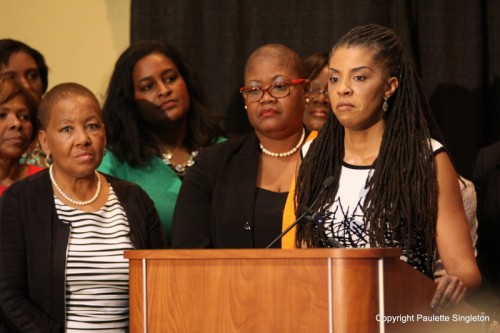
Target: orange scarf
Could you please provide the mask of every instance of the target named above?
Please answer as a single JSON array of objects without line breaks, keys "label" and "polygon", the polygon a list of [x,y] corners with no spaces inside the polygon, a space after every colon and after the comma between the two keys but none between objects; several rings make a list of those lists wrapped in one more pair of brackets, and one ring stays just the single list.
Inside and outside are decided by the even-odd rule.
[{"label": "orange scarf", "polygon": [[[294,199],[295,195],[296,175],[292,180],[286,202],[284,207],[282,229],[283,231],[287,228],[294,222],[296,218],[295,209],[295,203]],[[294,227],[282,238],[281,243],[282,243],[281,247],[284,249],[290,249],[295,248],[295,239],[296,227]],[[317,137],[318,131],[312,131],[307,138],[306,141],[307,142]]]}]

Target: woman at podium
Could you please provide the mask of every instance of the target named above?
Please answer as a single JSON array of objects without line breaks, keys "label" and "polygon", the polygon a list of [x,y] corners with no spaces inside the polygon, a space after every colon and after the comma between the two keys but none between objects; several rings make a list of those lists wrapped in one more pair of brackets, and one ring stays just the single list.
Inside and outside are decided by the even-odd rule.
[{"label": "woman at podium", "polygon": [[318,217],[298,225],[295,242],[295,247],[323,247],[335,244],[351,248],[386,247],[402,247],[403,260],[432,278],[434,259],[439,255],[448,274],[437,280],[437,290],[431,305],[438,308],[461,301],[468,290],[476,288],[481,282],[462,201],[457,174],[451,161],[440,132],[420,85],[415,65],[392,30],[376,25],[367,25],[354,28],[341,38],[333,47],[329,63],[329,97],[333,112],[316,139],[303,147],[304,158],[297,178],[296,215],[315,201],[325,178],[333,176],[334,182],[317,201],[313,209]]}]

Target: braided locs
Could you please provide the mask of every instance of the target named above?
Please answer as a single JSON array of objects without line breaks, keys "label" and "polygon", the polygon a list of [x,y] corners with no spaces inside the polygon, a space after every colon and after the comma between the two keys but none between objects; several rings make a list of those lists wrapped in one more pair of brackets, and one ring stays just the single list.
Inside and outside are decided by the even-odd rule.
[{"label": "braided locs", "polygon": [[[379,153],[373,165],[374,171],[367,183],[368,190],[363,207],[372,247],[386,247],[388,235],[405,249],[413,249],[416,244],[416,234],[422,235],[425,241],[425,250],[430,257],[425,264],[427,272],[431,272],[435,250],[435,232],[437,216],[437,202],[438,192],[431,138],[444,142],[439,129],[424,95],[414,63],[392,30],[376,25],[368,25],[355,28],[342,37],[332,50],[332,54],[340,47],[363,47],[375,53],[374,59],[387,69],[389,76],[398,77],[399,85],[389,102],[389,110],[385,115],[386,124]],[[333,202],[337,193],[344,151],[344,130],[337,118],[331,115],[310,148],[302,164],[297,181],[296,193],[297,211],[310,204],[320,188],[323,180],[332,174],[335,178],[335,183],[322,199],[317,207],[329,207]],[[314,230],[313,222],[307,222],[297,228],[297,246],[305,245],[310,247],[319,246],[313,234]]]}]

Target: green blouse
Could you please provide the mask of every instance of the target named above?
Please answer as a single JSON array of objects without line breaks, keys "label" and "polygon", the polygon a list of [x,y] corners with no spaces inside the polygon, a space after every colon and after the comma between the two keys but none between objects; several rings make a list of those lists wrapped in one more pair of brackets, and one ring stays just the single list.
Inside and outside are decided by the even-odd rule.
[{"label": "green blouse", "polygon": [[[133,167],[126,162],[121,161],[108,149],[98,169],[99,171],[137,184],[148,194],[154,203],[169,241],[171,245],[171,229],[174,211],[179,191],[183,181],[178,177],[176,173],[157,156],[153,157],[149,165],[141,168]],[[226,140],[225,138],[219,138],[216,142],[222,142]]]}]

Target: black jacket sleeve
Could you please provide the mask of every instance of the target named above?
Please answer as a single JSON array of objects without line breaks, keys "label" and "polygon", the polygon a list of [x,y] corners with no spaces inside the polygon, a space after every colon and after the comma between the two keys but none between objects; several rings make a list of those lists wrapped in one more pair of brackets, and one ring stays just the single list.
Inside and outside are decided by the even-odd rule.
[{"label": "black jacket sleeve", "polygon": [[196,162],[188,171],[184,179],[178,196],[173,218],[172,233],[173,248],[209,248],[213,247],[210,231],[210,221],[212,201],[213,186],[216,171],[212,160],[215,156],[208,151],[201,151],[196,160]]},{"label": "black jacket sleeve", "polygon": [[130,228],[130,237],[133,244],[136,249],[163,249],[168,248],[167,239],[154,203],[144,190],[141,189],[138,185],[125,181],[106,175],[108,180],[115,190],[115,192],[126,213]]},{"label": "black jacket sleeve", "polygon": [[4,332],[42,333],[63,332],[63,327],[47,314],[44,310],[34,303],[28,293],[30,286],[28,279],[28,265],[26,256],[27,246],[25,239],[23,209],[29,209],[20,192],[13,189],[5,192],[0,201],[0,314],[2,323],[5,327]]}]

